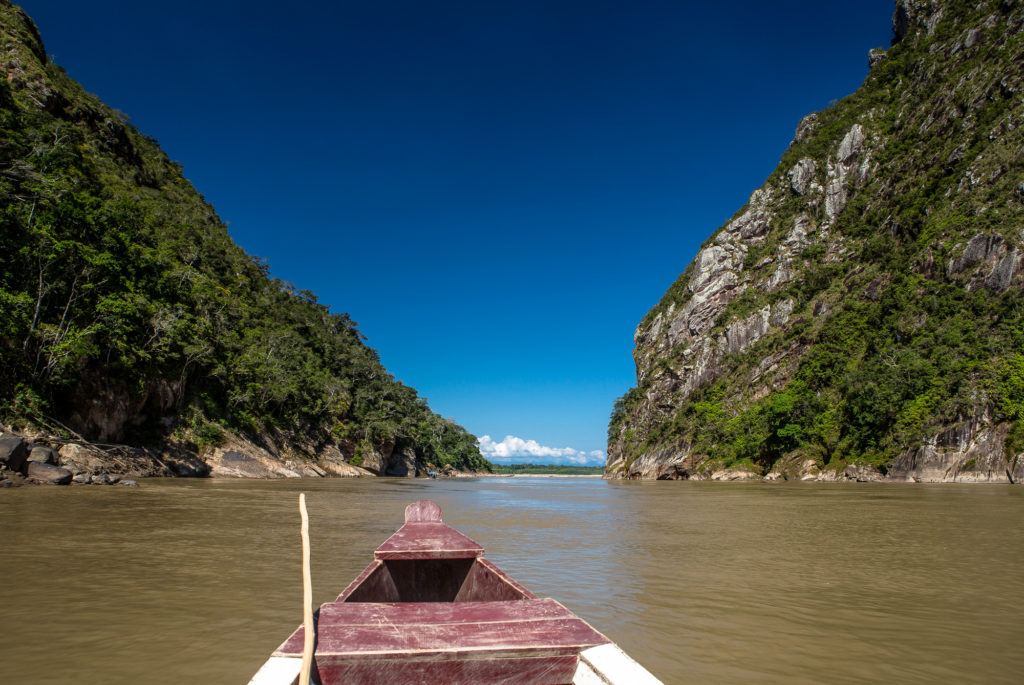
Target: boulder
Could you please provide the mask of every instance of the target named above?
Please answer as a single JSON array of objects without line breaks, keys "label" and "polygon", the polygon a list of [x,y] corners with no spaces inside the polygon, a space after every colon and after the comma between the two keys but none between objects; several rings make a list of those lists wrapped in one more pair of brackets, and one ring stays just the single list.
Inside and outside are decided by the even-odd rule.
[{"label": "boulder", "polygon": [[29,453],[27,460],[30,462],[36,462],[48,464],[57,464],[57,454],[55,450],[49,447],[39,445],[41,446],[34,446]]},{"label": "boulder", "polygon": [[813,481],[818,480],[822,472],[821,468],[817,461],[813,459],[804,459],[799,465],[796,474],[800,481]]},{"label": "boulder", "polygon": [[73,483],[82,484],[89,484],[91,481],[91,474],[85,473],[78,473],[73,476],[72,481]]},{"label": "boulder", "polygon": [[736,468],[727,468],[714,471],[709,478],[714,481],[735,481],[758,480],[762,477],[759,474],[749,469],[740,467]]},{"label": "boulder", "polygon": [[877,469],[871,466],[860,464],[853,464],[846,467],[843,472],[843,476],[848,480],[852,480],[858,482],[870,482],[882,480],[883,476]]},{"label": "boulder", "polygon": [[328,476],[337,477],[355,477],[372,476],[376,475],[367,470],[342,461],[340,462],[325,462],[322,467]]},{"label": "boulder", "polygon": [[26,442],[23,438],[13,435],[5,435],[0,438],[0,466],[12,471],[21,471],[26,461],[28,451]]},{"label": "boulder", "polygon": [[217,476],[224,476],[258,478],[266,478],[273,477],[274,473],[260,460],[250,455],[237,451],[224,451],[219,454],[219,458],[213,468],[213,474]]},{"label": "boulder", "polygon": [[73,474],[90,473],[102,470],[106,467],[105,461],[102,455],[82,445],[70,443],[62,446],[58,452],[60,465],[70,470]]},{"label": "boulder", "polygon": [[109,476],[105,473],[99,473],[91,475],[90,484],[104,485],[111,484],[111,480]]},{"label": "boulder", "polygon": [[211,475],[218,477],[262,478],[298,478],[302,475],[265,450],[254,445],[244,445],[239,443],[237,447],[216,449],[210,459]]},{"label": "boulder", "polygon": [[327,476],[327,472],[315,464],[307,463],[301,463],[299,464],[289,464],[289,467],[299,472],[302,477],[309,477],[322,478]]},{"label": "boulder", "polygon": [[200,478],[209,476],[211,472],[211,467],[196,455],[182,451],[172,453],[168,452],[161,455],[161,460],[172,473],[174,475],[180,477]]},{"label": "boulder", "polygon": [[71,483],[73,476],[72,472],[67,469],[50,464],[39,462],[30,462],[28,465],[28,478],[36,482],[45,484],[66,485]]}]

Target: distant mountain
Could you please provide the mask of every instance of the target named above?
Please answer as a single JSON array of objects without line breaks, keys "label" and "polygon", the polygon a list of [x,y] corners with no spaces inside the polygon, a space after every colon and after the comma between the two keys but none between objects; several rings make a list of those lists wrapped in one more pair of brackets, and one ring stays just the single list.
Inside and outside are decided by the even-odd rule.
[{"label": "distant mountain", "polygon": [[870,72],[860,89],[826,110],[804,117],[778,167],[733,218],[710,237],[685,271],[635,331],[636,386],[617,402],[610,421],[608,475],[631,478],[769,478],[1024,481],[1024,4],[1007,0],[897,0],[892,48],[869,52]]},{"label": "distant mountain", "polygon": [[471,433],[432,412],[415,391],[391,378],[346,314],[333,314],[312,295],[270,277],[267,266],[238,248],[213,210],[157,145],[49,61],[37,28],[18,6],[0,0],[0,291],[0,416],[7,424],[100,442],[147,446],[164,455],[161,463],[194,463],[196,454],[224,472],[246,475],[353,472],[352,466],[395,475],[423,473],[428,465],[466,469],[488,468]]}]

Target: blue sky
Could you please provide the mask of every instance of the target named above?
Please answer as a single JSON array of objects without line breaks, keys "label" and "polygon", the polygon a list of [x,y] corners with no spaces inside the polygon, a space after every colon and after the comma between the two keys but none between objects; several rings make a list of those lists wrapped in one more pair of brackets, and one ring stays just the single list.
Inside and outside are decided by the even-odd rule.
[{"label": "blue sky", "polygon": [[892,0],[695,2],[514,0],[507,2],[265,0],[155,2],[22,0],[40,26],[49,52],[70,74],[160,142],[228,224],[232,235],[248,252],[268,259],[274,275],[317,293],[333,309],[350,313],[391,372],[426,396],[434,408],[487,439],[484,452],[504,460],[601,461],[610,405],[634,380],[631,352],[633,328],[685,267],[703,240],[735,211],[774,168],[801,117],[855,90],[866,74],[866,50],[889,43]]}]

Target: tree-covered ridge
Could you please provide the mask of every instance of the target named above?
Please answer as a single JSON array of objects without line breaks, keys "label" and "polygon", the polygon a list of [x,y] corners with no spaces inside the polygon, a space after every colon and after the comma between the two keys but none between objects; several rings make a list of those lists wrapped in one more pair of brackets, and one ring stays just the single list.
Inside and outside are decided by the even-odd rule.
[{"label": "tree-covered ridge", "polygon": [[526,464],[515,463],[511,464],[492,464],[493,473],[519,475],[599,475],[603,473],[603,466],[590,466],[555,464]]},{"label": "tree-covered ridge", "polygon": [[[870,73],[859,91],[803,121],[776,170],[731,221],[709,238],[695,260],[639,325],[636,338],[637,385],[616,403],[609,427],[609,471],[623,475],[686,477],[701,465],[748,468],[757,474],[812,459],[819,467],[867,464],[887,469],[920,461],[919,446],[1001,455],[1009,473],[1024,450],[1024,152],[1024,10],[1019,3],[898,0],[892,48],[872,52]],[[949,475],[979,467],[966,458]]]},{"label": "tree-covered ridge", "polygon": [[154,142],[77,84],[48,59],[36,28],[19,7],[0,1],[0,256],[0,418],[10,423],[62,423],[92,439],[156,444],[169,439],[198,449],[218,442],[226,431],[294,442],[312,455],[325,446],[336,446],[353,461],[381,447],[414,451],[422,462],[466,468],[487,468],[472,434],[433,413],[415,391],[390,377],[347,315],[333,313],[313,296],[269,276],[267,265],[246,254],[231,240],[222,221]]}]

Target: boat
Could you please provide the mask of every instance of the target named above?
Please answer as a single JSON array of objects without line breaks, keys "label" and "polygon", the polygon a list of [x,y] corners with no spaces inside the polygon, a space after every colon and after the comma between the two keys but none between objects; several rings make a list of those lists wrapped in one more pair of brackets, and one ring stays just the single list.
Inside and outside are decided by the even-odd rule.
[{"label": "boat", "polygon": [[[553,598],[539,598],[485,558],[481,545],[444,523],[440,507],[433,501],[423,499],[406,506],[404,524],[375,550],[372,562],[332,601],[321,605],[313,621],[312,682],[322,685],[404,685],[437,683],[447,685],[499,683],[506,685],[656,685],[661,682],[597,630]],[[302,625],[279,646],[250,681],[248,685],[292,685],[299,680],[305,637]]]}]

